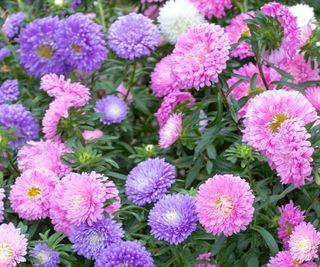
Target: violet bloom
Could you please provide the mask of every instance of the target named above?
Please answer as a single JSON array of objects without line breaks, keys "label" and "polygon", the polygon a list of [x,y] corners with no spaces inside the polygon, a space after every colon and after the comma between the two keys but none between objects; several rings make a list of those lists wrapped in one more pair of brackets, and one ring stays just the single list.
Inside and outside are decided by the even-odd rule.
[{"label": "violet bloom", "polygon": [[176,171],[174,166],[169,163],[165,162],[165,160],[160,158],[156,158],[152,159],[148,159],[140,163],[134,168],[132,169],[127,178],[125,188],[126,195],[127,195],[129,200],[133,202],[137,205],[142,206],[148,203],[154,202],[163,197],[167,191],[175,181]]},{"label": "violet bloom", "polygon": [[0,63],[6,58],[10,56],[10,52],[11,53],[9,48],[6,47],[2,48],[0,46]]},{"label": "violet bloom", "polygon": [[132,60],[132,59],[150,55],[153,50],[157,47],[160,41],[160,33],[156,25],[154,25],[150,19],[140,14],[132,13],[125,16],[119,17],[117,21],[112,24],[109,29],[108,38],[108,43],[111,48],[119,57]]},{"label": "violet bloom", "polygon": [[86,223],[80,225],[75,227],[70,237],[70,241],[73,243],[72,248],[76,253],[83,256],[87,258],[87,259],[96,258],[100,255],[102,251],[110,245],[115,243],[119,243],[124,234],[120,224],[110,219],[104,217],[100,220],[90,225]]},{"label": "violet bloom", "polygon": [[17,12],[19,13],[12,14],[7,17],[2,27],[3,34],[4,33],[7,37],[8,39],[12,39],[19,31],[26,17],[26,15],[22,12]]},{"label": "violet bloom", "polygon": [[46,243],[42,243],[38,242],[34,248],[30,251],[30,255],[33,259],[33,266],[36,267],[54,267],[59,266],[60,261],[60,257],[59,253],[50,249]]},{"label": "violet bloom", "polygon": [[6,80],[0,87],[0,104],[2,104],[7,101],[12,101],[17,100],[19,95],[18,80]]}]

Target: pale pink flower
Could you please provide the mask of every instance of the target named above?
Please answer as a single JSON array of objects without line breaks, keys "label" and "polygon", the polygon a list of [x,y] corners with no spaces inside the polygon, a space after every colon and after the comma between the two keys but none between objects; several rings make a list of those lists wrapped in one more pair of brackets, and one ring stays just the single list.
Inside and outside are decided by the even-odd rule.
[{"label": "pale pink flower", "polygon": [[179,114],[173,113],[168,119],[165,123],[160,129],[159,134],[160,137],[159,142],[159,147],[163,149],[170,147],[173,144],[177,141],[181,133],[182,129],[182,115],[180,112]]},{"label": "pale pink flower", "polygon": [[244,141],[263,154],[267,156],[273,153],[275,146],[273,141],[275,136],[278,131],[280,126],[286,119],[299,118],[303,121],[303,126],[318,119],[316,111],[309,101],[299,91],[273,90],[270,91],[266,91],[257,96],[249,103],[247,111],[245,115],[244,126],[245,126],[243,140]]},{"label": "pale pink flower", "polygon": [[93,130],[84,130],[82,134],[83,139],[86,141],[90,141],[101,138],[103,136],[103,132],[101,130],[97,129]]},{"label": "pale pink flower", "polygon": [[[230,23],[225,29],[227,34],[228,34],[231,44],[237,44],[239,40],[243,35],[247,36],[251,36],[250,31],[245,21],[246,20],[252,18],[254,14],[254,12],[250,12],[248,13],[242,13],[235,17],[236,18],[231,19]],[[231,56],[240,58],[241,59],[245,59],[243,58],[254,56],[254,54],[251,50],[251,45],[246,42],[242,42],[231,52]]]},{"label": "pale pink flower", "polygon": [[161,129],[163,125],[164,125],[170,116],[174,111],[178,103],[182,103],[187,102],[191,104],[195,102],[195,98],[188,92],[184,92],[176,91],[178,92],[173,92],[164,97],[164,98],[160,107],[156,113],[155,114],[156,117],[160,126]]},{"label": "pale pink flower", "polygon": [[199,11],[210,19],[214,16],[218,18],[220,18],[226,15],[225,13],[225,9],[229,9],[232,7],[232,3],[231,0],[191,0],[196,6],[199,10]]},{"label": "pale pink flower", "polygon": [[125,87],[123,83],[119,83],[121,84],[117,87],[118,97],[121,98],[121,99],[126,101],[129,105],[131,104],[133,100],[133,96],[129,90]]},{"label": "pale pink flower", "polygon": [[31,141],[22,147],[18,152],[18,157],[17,159],[19,170],[24,171],[35,168],[45,168],[52,171],[54,173],[60,178],[65,175],[71,172],[72,168],[66,165],[61,161],[61,157],[67,153],[71,153],[71,148],[67,147],[62,143],[58,141],[46,140],[48,141]]},{"label": "pale pink flower", "polygon": [[228,36],[225,32],[224,29],[217,25],[213,24],[204,23],[189,29],[187,33],[182,36],[176,44],[175,48],[172,53],[171,60],[172,58],[172,71],[179,83],[181,84],[182,88],[189,89],[193,87],[199,90],[201,87],[208,86],[218,81],[218,76],[227,66],[226,62],[229,58],[230,41]]},{"label": "pale pink flower", "polygon": [[21,234],[21,230],[17,228],[11,223],[7,224],[0,224],[0,267],[15,267],[20,263],[26,261],[25,257],[27,253],[27,240],[24,234]]},{"label": "pale pink flower", "polygon": [[310,87],[305,90],[306,92],[306,97],[310,102],[317,110],[318,111],[320,111],[320,87],[318,86],[313,86],[315,87]]},{"label": "pale pink flower", "polygon": [[[119,198],[117,189],[115,187],[114,183],[102,175],[94,172],[90,173],[83,173],[79,174],[75,173],[71,173],[66,176],[57,184],[56,188],[51,197],[50,208],[50,217],[55,226],[55,230],[62,232],[68,236],[71,232],[73,227],[87,222],[90,225],[103,217],[103,211],[109,211],[105,205],[107,200],[112,199],[119,203],[120,199]],[[115,211],[119,204],[115,204],[113,203],[110,211]]]},{"label": "pale pink flower", "polygon": [[46,218],[49,214],[49,201],[50,196],[54,189],[58,181],[58,177],[54,173],[46,169],[38,168],[36,169],[28,170],[24,172],[16,179],[14,184],[11,187],[9,198],[11,205],[12,209],[17,213],[20,218],[28,220],[37,220]]},{"label": "pale pink flower", "polygon": [[276,254],[276,256],[272,257],[267,265],[267,267],[317,267],[317,264],[313,262],[309,262],[305,263],[300,262],[293,259],[289,251],[281,251]]},{"label": "pale pink flower", "polygon": [[278,231],[278,235],[279,239],[281,239],[283,243],[285,248],[288,249],[289,247],[289,243],[288,245],[289,238],[292,233],[293,229],[302,222],[304,221],[304,212],[297,208],[291,200],[290,203],[282,206],[279,208],[280,214],[279,220],[278,223],[279,224]]},{"label": "pale pink flower", "polygon": [[5,192],[3,188],[0,188],[0,222],[1,224],[4,219],[4,206]]},{"label": "pale pink flower", "polygon": [[196,199],[196,208],[200,222],[208,233],[213,233],[214,235],[218,235],[222,233],[226,236],[230,236],[243,230],[245,230],[252,220],[254,211],[253,202],[254,204],[254,196],[249,184],[243,179],[237,176],[229,175],[215,175],[199,187],[198,193]]},{"label": "pale pink flower", "polygon": [[301,262],[310,261],[318,257],[318,249],[320,242],[320,234],[311,223],[302,222],[301,224],[295,227],[291,236],[290,235],[289,244],[290,249],[289,250],[291,254],[293,259]]},{"label": "pale pink flower", "polygon": [[[209,261],[211,257],[211,253],[209,252],[205,253],[203,253],[198,256],[197,259],[198,260],[200,260],[205,261],[203,260]],[[213,264],[207,263],[204,263],[200,264],[193,264],[192,267],[217,267]]]}]

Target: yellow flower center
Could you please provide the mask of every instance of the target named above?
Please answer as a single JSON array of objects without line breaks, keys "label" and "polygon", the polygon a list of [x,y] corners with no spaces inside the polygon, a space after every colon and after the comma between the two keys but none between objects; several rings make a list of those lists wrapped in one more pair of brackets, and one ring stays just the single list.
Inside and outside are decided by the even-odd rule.
[{"label": "yellow flower center", "polygon": [[51,47],[46,45],[40,45],[37,49],[38,54],[42,57],[47,59],[51,59],[53,55],[53,51]]},{"label": "yellow flower center", "polygon": [[79,53],[81,51],[81,47],[79,45],[73,44],[72,46],[75,52]]},{"label": "yellow flower center", "polygon": [[249,28],[247,28],[243,30],[242,35],[249,36],[251,36],[251,33]]},{"label": "yellow flower center", "polygon": [[292,263],[296,265],[301,266],[304,264],[299,262],[300,261],[295,260],[294,259]]},{"label": "yellow flower center", "polygon": [[0,262],[4,262],[8,260],[12,257],[14,253],[12,248],[7,244],[0,244]]},{"label": "yellow flower center", "polygon": [[214,204],[215,211],[216,211],[220,214],[224,216],[226,216],[230,214],[232,212],[233,208],[233,204],[231,198],[227,195],[224,195],[217,197]]},{"label": "yellow flower center", "polygon": [[310,239],[308,238],[302,238],[298,241],[297,245],[298,249],[303,253],[309,253],[312,249],[312,243]]},{"label": "yellow flower center", "polygon": [[288,118],[289,120],[289,116],[283,113],[279,113],[275,115],[272,118],[272,120],[270,124],[269,123],[269,127],[272,133],[276,133],[283,122],[287,120]]},{"label": "yellow flower center", "polygon": [[76,195],[75,195],[72,197],[71,206],[76,209],[81,207],[82,203],[83,203],[84,197],[82,195],[78,194]]},{"label": "yellow flower center", "polygon": [[39,252],[36,257],[37,261],[40,263],[44,263],[48,262],[50,258],[48,254],[49,253],[47,253],[43,251],[41,252]]},{"label": "yellow flower center", "polygon": [[34,197],[40,194],[41,192],[40,188],[36,187],[32,187],[28,190],[27,195],[30,197]]},{"label": "yellow flower center", "polygon": [[171,211],[166,212],[164,216],[167,221],[171,223],[179,223],[180,221],[180,217],[179,213],[175,210],[171,210]]},{"label": "yellow flower center", "polygon": [[95,232],[91,234],[89,238],[90,243],[94,245],[98,244],[100,241],[100,235],[99,237],[98,233]]},{"label": "yellow flower center", "polygon": [[291,235],[292,233],[292,226],[289,222],[286,226],[286,230],[288,235]]}]

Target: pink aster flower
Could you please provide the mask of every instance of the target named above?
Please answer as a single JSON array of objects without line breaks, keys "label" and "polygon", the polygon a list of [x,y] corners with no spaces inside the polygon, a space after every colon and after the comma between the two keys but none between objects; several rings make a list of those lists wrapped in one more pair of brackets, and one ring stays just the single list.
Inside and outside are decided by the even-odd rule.
[{"label": "pink aster flower", "polygon": [[279,239],[281,239],[283,243],[285,248],[288,249],[289,247],[289,243],[288,245],[289,238],[292,233],[293,229],[298,225],[304,221],[304,212],[297,208],[291,200],[290,203],[280,207],[279,209],[280,213],[279,221],[278,234]]},{"label": "pink aster flower", "polygon": [[243,179],[239,177],[230,175],[215,175],[199,187],[198,193],[196,199],[196,208],[200,222],[204,227],[206,231],[215,235],[218,235],[222,233],[226,236],[230,236],[241,231],[246,229],[249,224],[252,220],[254,211],[253,202],[254,204],[254,196],[249,184]]},{"label": "pink aster flower", "polygon": [[305,90],[306,92],[306,97],[310,102],[317,110],[318,112],[320,109],[320,87],[318,86],[313,86],[315,87],[310,87]]},{"label": "pink aster flower", "polygon": [[69,80],[65,80],[63,75],[58,76],[57,74],[46,74],[41,79],[41,89],[47,92],[49,96],[57,98],[62,97],[66,97],[70,98],[74,102],[76,106],[81,106],[85,105],[88,101],[90,97],[90,92],[88,88],[79,83],[73,83]]},{"label": "pink aster flower", "polygon": [[71,153],[71,149],[67,147],[62,143],[58,141],[46,140],[48,141],[31,141],[22,147],[18,152],[18,166],[21,171],[24,171],[35,168],[45,168],[52,171],[54,173],[60,178],[65,175],[71,172],[72,168],[64,164],[61,160],[61,156],[67,153]]},{"label": "pink aster flower", "polygon": [[232,3],[231,0],[192,0],[192,1],[196,6],[199,10],[199,11],[210,19],[214,16],[218,18],[220,18],[226,15],[225,13],[225,9],[229,9],[232,7]]},{"label": "pink aster flower", "polygon": [[118,204],[113,204],[110,211],[114,211],[119,205],[119,199],[118,192],[113,182],[109,181],[107,177],[91,171],[91,173],[85,173],[79,174],[75,173],[71,173],[66,176],[57,184],[56,188],[51,197],[50,206],[50,217],[55,226],[55,230],[62,232],[66,235],[70,235],[73,226],[79,225],[83,223],[91,224],[99,220],[103,217],[103,212],[108,210],[105,206],[106,201],[113,198]]},{"label": "pink aster flower", "polygon": [[245,115],[244,125],[245,125],[243,140],[263,154],[268,156],[273,153],[275,146],[273,140],[281,125],[286,119],[299,118],[303,121],[303,126],[318,119],[316,111],[309,101],[300,93],[296,91],[274,90],[270,91],[266,91],[257,96],[249,103],[247,111]]},{"label": "pink aster flower", "polygon": [[[197,259],[197,260],[208,261],[209,261],[211,257],[211,253],[209,252],[205,253],[203,253],[198,256]],[[192,267],[217,267],[214,264],[206,263],[202,264],[193,264]]]},{"label": "pink aster flower", "polygon": [[87,130],[83,131],[82,135],[84,140],[86,141],[90,141],[101,138],[103,136],[103,132],[101,130],[97,129],[95,130]]},{"label": "pink aster flower", "polygon": [[269,157],[272,167],[274,167],[281,179],[281,183],[286,184],[292,184],[297,187],[299,187],[305,184],[305,179],[309,179],[312,172],[312,168],[311,163],[314,150],[309,141],[310,135],[304,127],[304,122],[300,118],[286,119],[280,126],[277,134],[273,141],[274,151]]},{"label": "pink aster flower", "polygon": [[1,224],[0,227],[0,267],[15,267],[20,263],[26,261],[25,257],[27,253],[27,240],[23,234],[22,235],[20,229],[17,228],[11,223],[7,224]]},{"label": "pink aster flower", "polygon": [[290,235],[289,244],[290,249],[289,250],[291,254],[293,259],[301,262],[310,261],[318,257],[318,249],[320,242],[320,234],[311,223],[302,222],[301,224],[295,227],[291,236]]},{"label": "pink aster flower", "polygon": [[45,169],[38,168],[36,169],[28,170],[24,172],[16,179],[14,184],[11,187],[9,198],[11,205],[12,209],[17,213],[20,218],[28,220],[37,220],[46,218],[49,214],[49,198],[55,187],[57,183],[58,179],[54,173],[49,170]]},{"label": "pink aster flower", "polygon": [[0,222],[1,224],[4,219],[4,204],[5,192],[3,188],[0,188]]},{"label": "pink aster flower", "polygon": [[280,251],[282,252],[278,252],[276,256],[272,257],[267,265],[267,267],[317,267],[317,264],[313,262],[311,262],[303,263],[293,259],[289,251]]},{"label": "pink aster flower", "polygon": [[172,56],[170,55],[161,59],[161,61],[156,64],[155,68],[151,74],[151,84],[150,86],[155,96],[162,97],[168,95],[168,94],[179,90],[180,88],[179,84],[172,72]]},{"label": "pink aster flower", "polygon": [[[229,25],[225,28],[226,32],[228,35],[231,42],[231,44],[237,44],[242,35],[249,36],[251,35],[246,23],[245,20],[250,19],[254,14],[254,12],[250,12],[248,13],[242,13],[237,16],[231,20]],[[243,58],[254,56],[254,54],[251,50],[251,45],[246,42],[242,42],[231,52],[231,56],[240,58],[241,59],[245,59]]]},{"label": "pink aster flower", "polygon": [[130,92],[124,85],[125,84],[121,83],[120,84],[117,89],[119,99],[120,97],[121,99],[126,101],[129,105],[131,104],[133,100],[133,96]]},{"label": "pink aster flower", "polygon": [[283,39],[279,49],[272,51],[270,55],[266,55],[266,59],[270,62],[274,64],[278,63],[282,60],[287,58],[288,59],[292,58],[296,53],[300,43],[300,30],[297,24],[297,19],[293,16],[288,7],[279,3],[275,2],[264,4],[261,8],[262,13],[268,16],[275,17],[279,22],[283,29]]},{"label": "pink aster flower", "polygon": [[160,129],[159,133],[160,137],[159,144],[160,148],[164,149],[169,147],[176,142],[180,135],[182,130],[182,115],[180,112],[179,114],[173,113],[168,119],[165,123]]},{"label": "pink aster flower", "polygon": [[172,54],[172,70],[179,83],[181,83],[182,88],[190,88],[194,87],[198,90],[202,87],[210,85],[218,81],[218,75],[227,67],[226,63],[229,58],[230,41],[228,36],[219,25],[205,23],[189,29],[187,33],[180,38],[175,47]]},{"label": "pink aster flower", "polygon": [[156,117],[160,126],[160,129],[164,125],[172,113],[173,113],[176,106],[179,103],[189,102],[189,104],[191,104],[195,102],[195,98],[188,92],[184,92],[176,91],[178,92],[173,92],[166,96],[165,96],[161,105],[157,112],[155,114]]}]

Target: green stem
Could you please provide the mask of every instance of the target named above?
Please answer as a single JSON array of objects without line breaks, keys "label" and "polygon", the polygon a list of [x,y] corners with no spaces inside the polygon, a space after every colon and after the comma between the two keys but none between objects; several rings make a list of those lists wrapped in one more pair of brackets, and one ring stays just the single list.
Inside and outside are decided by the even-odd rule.
[{"label": "green stem", "polygon": [[18,169],[14,163],[11,156],[10,151],[7,149],[5,152],[10,165],[14,171],[18,174],[19,174],[19,170]]},{"label": "green stem", "polygon": [[98,0],[98,6],[100,17],[103,30],[103,32],[105,32],[106,34],[107,30],[105,19],[104,11],[103,6],[101,0]]},{"label": "green stem", "polygon": [[130,93],[130,91],[134,83],[135,78],[135,74],[137,66],[137,62],[135,59],[133,63],[133,68],[129,81],[128,80],[127,92],[125,96],[124,101],[126,101]]},{"label": "green stem", "polygon": [[258,51],[256,56],[257,64],[259,72],[260,75],[264,85],[267,91],[268,89],[269,91],[269,86],[264,75],[262,64],[262,59],[263,47],[260,43],[259,41],[258,46]]}]

